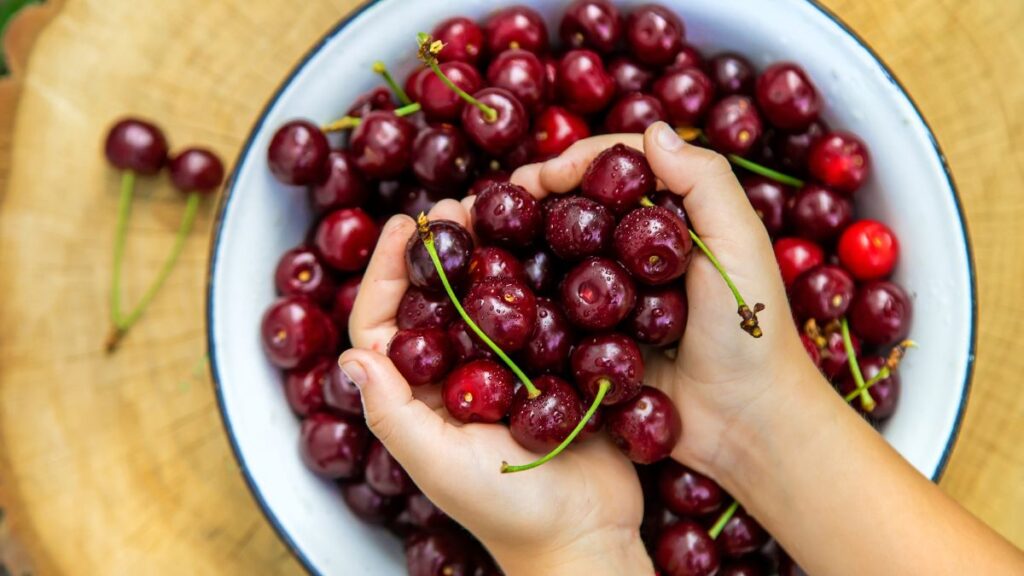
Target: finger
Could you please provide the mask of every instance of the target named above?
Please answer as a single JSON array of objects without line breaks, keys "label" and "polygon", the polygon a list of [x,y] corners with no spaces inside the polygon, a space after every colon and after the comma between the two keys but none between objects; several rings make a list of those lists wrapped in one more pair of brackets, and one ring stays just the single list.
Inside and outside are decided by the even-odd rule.
[{"label": "finger", "polygon": [[643,136],[639,134],[610,134],[587,138],[576,142],[567,149],[559,156],[544,163],[540,172],[540,183],[542,188],[548,192],[559,193],[569,192],[578,186],[587,168],[595,157],[604,150],[616,144],[621,143],[643,152],[644,146]]},{"label": "finger", "polygon": [[417,230],[414,221],[406,215],[396,215],[385,224],[376,248],[365,273],[354,304],[349,324],[349,335],[354,347],[383,352],[389,340],[397,329],[395,320],[400,301],[408,286],[407,272],[405,264],[405,248],[409,238]]},{"label": "finger", "polygon": [[467,228],[469,221],[469,213],[459,201],[452,199],[444,199],[437,203],[429,212],[428,217],[431,220],[449,220]]},{"label": "finger", "polygon": [[515,170],[510,178],[510,182],[523,187],[533,196],[539,200],[547,196],[550,192],[542,185],[540,177],[541,171],[544,165],[543,163],[535,163],[522,166]]}]

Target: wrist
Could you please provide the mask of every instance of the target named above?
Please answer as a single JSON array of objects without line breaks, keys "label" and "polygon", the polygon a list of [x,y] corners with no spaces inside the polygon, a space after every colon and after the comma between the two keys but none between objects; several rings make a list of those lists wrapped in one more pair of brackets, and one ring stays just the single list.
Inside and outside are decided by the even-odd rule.
[{"label": "wrist", "polygon": [[569,543],[549,548],[532,547],[528,548],[505,547],[498,543],[488,543],[488,548],[504,572],[508,576],[593,576],[630,574],[641,575],[654,575],[653,565],[640,538],[638,529],[618,528],[609,529],[584,535]]}]

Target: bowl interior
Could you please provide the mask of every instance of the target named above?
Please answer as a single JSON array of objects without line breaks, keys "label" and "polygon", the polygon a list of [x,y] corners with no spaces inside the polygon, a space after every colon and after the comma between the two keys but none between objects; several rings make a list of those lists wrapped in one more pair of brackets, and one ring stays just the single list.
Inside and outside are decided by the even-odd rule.
[{"label": "bowl interior", "polygon": [[[280,374],[264,358],[258,336],[261,314],[275,296],[272,279],[277,256],[302,241],[310,218],[304,191],[277,184],[266,166],[266,147],[277,125],[301,116],[321,124],[342,114],[359,93],[379,83],[370,66],[380,58],[402,74],[415,67],[415,35],[452,15],[485,16],[495,5],[484,0],[449,0],[443,3],[384,0],[370,3],[326,36],[288,78],[252,132],[229,184],[212,250],[208,308],[210,358],[225,425],[246,478],[272,523],[314,573],[404,574],[404,561],[396,538],[355,520],[341,501],[336,487],[308,473],[297,455],[298,422],[284,400]],[[743,53],[760,66],[782,59],[796,60],[806,68],[828,101],[824,116],[832,126],[852,128],[870,145],[875,167],[870,182],[858,195],[858,214],[887,222],[901,238],[902,257],[895,279],[908,289],[917,311],[911,336],[919,344],[902,366],[902,405],[883,430],[886,437],[921,473],[937,478],[954,439],[973,361],[974,296],[969,248],[955,193],[932,135],[903,90],[865,47],[820,7],[804,0],[779,0],[768,12],[760,0],[720,0],[713,2],[662,0],[685,18],[689,40],[707,54],[726,49]],[[556,25],[564,4],[527,0]],[[641,0],[617,0],[625,12]]]}]

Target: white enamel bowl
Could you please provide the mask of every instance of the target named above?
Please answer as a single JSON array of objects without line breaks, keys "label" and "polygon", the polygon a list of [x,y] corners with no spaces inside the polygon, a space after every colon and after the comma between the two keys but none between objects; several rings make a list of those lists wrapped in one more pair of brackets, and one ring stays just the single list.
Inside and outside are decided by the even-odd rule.
[{"label": "white enamel bowl", "polygon": [[[211,253],[208,305],[209,355],[225,427],[250,488],[276,529],[311,572],[326,574],[404,574],[404,562],[398,542],[383,531],[363,525],[349,513],[332,484],[316,478],[303,467],[296,450],[299,424],[283,398],[280,374],[264,358],[258,336],[261,313],[275,297],[272,278],[277,256],[301,241],[310,220],[304,194],[275,182],[266,166],[266,147],[277,125],[299,116],[323,123],[338,116],[359,93],[379,83],[370,68],[380,58],[403,74],[414,66],[415,35],[452,15],[485,16],[496,4],[483,0],[449,0],[442,2],[383,0],[370,3],[333,28],[302,60],[271,99],[242,152],[226,190]],[[777,0],[768,6],[760,0],[661,0],[685,18],[689,40],[708,54],[728,48],[748,55],[759,67],[783,58],[801,62],[828,101],[825,116],[830,125],[851,128],[867,141],[874,158],[873,178],[857,196],[860,214],[886,221],[899,235],[903,252],[896,278],[912,295],[916,311],[911,337],[921,345],[910,353],[902,368],[903,393],[899,410],[884,428],[885,437],[923,474],[938,479],[954,442],[967,396],[973,359],[976,312],[973,268],[966,230],[954,186],[934,137],[908,95],[868,47],[830,13],[808,0]],[[556,24],[566,2],[529,1]],[[616,0],[625,12],[639,0]]]}]

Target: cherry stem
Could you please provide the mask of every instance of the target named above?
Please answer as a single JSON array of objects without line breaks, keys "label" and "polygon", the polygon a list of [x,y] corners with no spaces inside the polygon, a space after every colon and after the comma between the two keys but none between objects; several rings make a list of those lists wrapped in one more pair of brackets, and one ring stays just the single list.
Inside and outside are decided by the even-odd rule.
[{"label": "cherry stem", "polygon": [[175,238],[175,243],[170,254],[164,263],[157,276],[133,310],[125,317],[116,321],[106,344],[108,353],[116,349],[120,341],[141,317],[163,286],[173,270],[183,251],[188,236],[192,228],[198,212],[201,198],[201,194],[192,191],[188,197],[184,214]]},{"label": "cherry stem", "polygon": [[421,213],[417,219],[419,235],[429,255],[447,293],[454,306],[465,323],[510,369],[520,380],[527,389],[529,398],[536,398],[541,393],[526,375],[499,346],[497,346],[477,324],[472,320],[459,301],[447,278],[434,244],[433,234],[429,230],[429,222],[425,214]]},{"label": "cherry stem", "polygon": [[430,35],[425,33],[418,33],[419,53],[420,58],[444,84],[468,103],[478,108],[483,114],[486,121],[493,124],[498,118],[497,110],[481,102],[466,92],[451,81],[440,68],[436,56],[446,45],[440,41],[433,41]]},{"label": "cherry stem", "polygon": [[872,412],[876,405],[875,401],[868,391],[868,387],[865,382],[858,362],[851,338],[847,319],[845,317],[840,320],[841,333],[850,371],[856,385],[856,395],[860,395],[861,405],[865,411]]},{"label": "cherry stem", "polygon": [[859,386],[844,397],[844,400],[849,403],[864,391],[870,388],[882,380],[888,378],[891,374],[892,370],[898,366],[904,355],[907,348],[916,347],[916,343],[910,340],[905,340],[892,349],[886,363],[877,374],[865,382],[862,387]]},{"label": "cherry stem", "polygon": [[710,537],[714,540],[719,536],[728,522],[732,519],[739,507],[739,502],[734,500],[730,506],[722,513],[708,532]]},{"label": "cherry stem", "polygon": [[[802,187],[806,183],[802,180],[788,175],[747,159],[735,154],[726,154],[727,159],[733,164],[738,166],[746,170],[783,184],[794,187]],[[691,135],[691,139],[695,138],[706,144],[711,144],[702,130],[696,128],[685,127],[685,135]],[[677,128],[677,133],[684,129]]]},{"label": "cherry stem", "polygon": [[[361,122],[361,118],[354,116],[345,116],[341,118],[323,126],[322,129],[325,132],[334,132],[347,130],[359,126]],[[395,116],[402,117],[410,115],[420,111],[422,108],[419,103],[412,103],[395,109],[393,112]]]},{"label": "cherry stem", "polygon": [[127,234],[127,228],[133,196],[136,176],[133,170],[125,170],[122,175],[115,236],[110,301],[110,320],[112,325],[116,326],[120,324],[121,318],[121,274]]},{"label": "cherry stem", "polygon": [[398,84],[390,73],[385,64],[381,61],[376,61],[373,65],[373,71],[381,76],[392,92],[399,100],[403,107],[412,103],[412,101],[402,87]]},{"label": "cherry stem", "polygon": [[611,386],[611,382],[606,378],[602,378],[599,382],[599,386],[598,391],[591,405],[580,421],[569,435],[554,449],[542,457],[530,463],[522,465],[511,465],[503,461],[501,467],[501,473],[513,473],[527,470],[538,467],[553,459],[568,447],[587,425],[600,405]]}]

